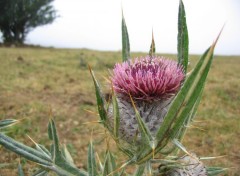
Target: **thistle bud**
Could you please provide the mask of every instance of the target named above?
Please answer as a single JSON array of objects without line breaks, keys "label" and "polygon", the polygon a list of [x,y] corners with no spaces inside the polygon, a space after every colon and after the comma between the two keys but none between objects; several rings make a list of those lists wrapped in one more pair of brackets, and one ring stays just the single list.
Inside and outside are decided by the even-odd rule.
[{"label": "thistle bud", "polygon": [[167,176],[206,176],[208,175],[207,172],[206,168],[202,162],[200,161],[199,160],[195,154],[191,154],[191,156],[187,155],[182,157],[178,159],[179,162],[182,166],[179,168],[175,167],[177,168],[173,169],[166,173]]}]

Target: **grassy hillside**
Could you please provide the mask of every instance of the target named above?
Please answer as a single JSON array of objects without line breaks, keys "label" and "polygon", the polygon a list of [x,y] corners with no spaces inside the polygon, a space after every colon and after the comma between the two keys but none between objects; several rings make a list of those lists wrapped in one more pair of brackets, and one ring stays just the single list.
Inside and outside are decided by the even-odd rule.
[{"label": "grassy hillside", "polygon": [[[86,151],[92,130],[96,147],[100,157],[104,150],[106,144],[104,139],[105,135],[102,127],[95,123],[89,123],[97,120],[97,113],[94,90],[93,84],[86,64],[90,64],[93,69],[105,92],[109,92],[109,85],[105,78],[109,77],[109,69],[113,68],[114,63],[121,60],[121,52],[103,52],[87,50],[53,49],[46,49],[36,48],[32,49],[24,48],[0,48],[0,119],[13,118],[18,119],[22,119],[22,122],[11,128],[8,133],[13,137],[29,145],[33,145],[26,134],[39,143],[42,144],[48,143],[47,132],[47,124],[50,117],[53,116],[57,124],[61,142],[66,144],[70,151],[73,155],[77,166],[82,167],[86,167]],[[201,104],[197,114],[196,121],[190,126],[186,137],[184,143],[188,150],[196,152],[200,156],[225,156],[225,157],[206,162],[212,165],[221,166],[231,168],[227,175],[239,175],[240,171],[240,79],[239,71],[240,65],[240,57],[220,56],[216,56],[212,68],[210,72]],[[16,163],[20,160],[17,156],[7,151],[0,147],[0,175],[16,175]],[[194,66],[198,57],[193,55],[190,59],[190,68]],[[137,56],[145,55],[144,53],[135,53],[132,55]],[[26,162],[25,169],[29,171],[29,162]],[[3,167],[3,163],[11,163],[15,164]]]}]

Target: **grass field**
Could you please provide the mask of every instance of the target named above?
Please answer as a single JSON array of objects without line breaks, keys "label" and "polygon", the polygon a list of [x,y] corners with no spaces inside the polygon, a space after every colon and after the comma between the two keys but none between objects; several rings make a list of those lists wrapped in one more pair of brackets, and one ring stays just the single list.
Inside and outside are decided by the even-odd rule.
[{"label": "grass field", "polygon": [[[106,145],[104,141],[104,130],[100,125],[93,123],[84,123],[98,120],[94,89],[87,65],[90,64],[94,71],[105,92],[109,92],[109,87],[105,78],[109,76],[109,69],[113,68],[114,62],[121,62],[121,52],[103,52],[88,50],[54,49],[48,48],[0,48],[0,119],[5,119],[9,118],[22,119],[22,121],[9,129],[8,134],[29,145],[34,145],[26,135],[28,135],[40,144],[49,144],[47,133],[47,124],[50,117],[53,116],[57,124],[61,142],[67,145],[75,160],[77,166],[86,168],[86,157],[87,146],[90,139],[90,135],[93,129],[93,138],[95,142],[96,149],[101,156]],[[240,66],[240,57],[224,56],[216,56],[208,78],[202,100],[195,121],[189,129],[184,141],[184,144],[189,151],[193,151],[200,156],[225,156],[225,157],[205,162],[210,165],[226,167],[230,169],[226,175],[238,176],[240,172],[240,76],[239,72]],[[16,165],[20,158],[0,147],[0,176],[7,176],[16,175]],[[26,173],[30,173],[31,171],[29,162],[22,159]],[[198,56],[190,56],[190,67],[193,67],[197,60]],[[144,53],[133,53],[133,56],[144,56]],[[175,58],[175,56],[167,55],[168,57]],[[14,163],[8,166],[7,163]],[[120,156],[121,160],[124,156]]]}]

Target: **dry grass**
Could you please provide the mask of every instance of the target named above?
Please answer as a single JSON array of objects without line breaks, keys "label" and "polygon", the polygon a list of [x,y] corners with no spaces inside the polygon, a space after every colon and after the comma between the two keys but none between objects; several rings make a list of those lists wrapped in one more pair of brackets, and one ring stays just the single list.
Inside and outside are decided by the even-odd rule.
[{"label": "dry grass", "polygon": [[[73,155],[76,162],[77,166],[86,168],[86,153],[91,131],[94,129],[94,139],[96,148],[100,155],[104,152],[105,145],[104,138],[104,131],[99,125],[92,123],[87,125],[83,123],[97,120],[97,114],[94,89],[87,65],[89,62],[95,72],[98,79],[104,88],[105,92],[109,91],[105,77],[109,75],[107,70],[112,68],[115,62],[121,61],[121,52],[103,52],[87,50],[53,49],[29,48],[0,48],[0,119],[12,118],[19,119],[23,119],[22,122],[13,127],[9,130],[8,134],[29,145],[32,145],[31,141],[26,137],[26,134],[30,135],[36,142],[43,144],[48,143],[47,132],[47,125],[51,111],[56,121],[61,141],[67,145]],[[240,104],[240,77],[238,72],[240,64],[240,57],[224,57],[216,56],[208,79],[203,97],[196,119],[192,127],[190,127],[184,142],[187,149],[195,152],[200,156],[219,156],[226,155],[225,157],[210,161],[209,164],[231,168],[227,175],[239,175],[240,171]],[[16,155],[12,154],[0,147],[0,163],[15,163],[14,165],[10,165],[4,166],[0,164],[0,175],[16,175],[16,164],[19,159]],[[191,56],[191,67],[196,61],[197,56]],[[30,174],[29,163],[25,163],[25,171]],[[135,56],[144,55],[144,53],[134,53]],[[90,114],[87,110],[94,112]]]}]

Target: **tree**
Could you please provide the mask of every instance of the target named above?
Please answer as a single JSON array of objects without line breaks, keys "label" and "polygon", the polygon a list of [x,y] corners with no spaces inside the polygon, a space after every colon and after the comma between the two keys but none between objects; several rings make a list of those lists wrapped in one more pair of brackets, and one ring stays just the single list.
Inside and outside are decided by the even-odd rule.
[{"label": "tree", "polygon": [[53,22],[57,16],[56,17],[56,12],[52,5],[50,4],[54,1],[52,0],[0,0],[0,31],[2,32],[3,42],[6,44],[23,44],[26,38],[26,35],[33,29],[39,26],[49,24]]}]

